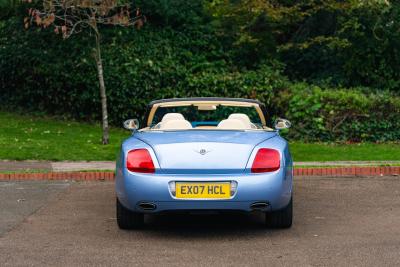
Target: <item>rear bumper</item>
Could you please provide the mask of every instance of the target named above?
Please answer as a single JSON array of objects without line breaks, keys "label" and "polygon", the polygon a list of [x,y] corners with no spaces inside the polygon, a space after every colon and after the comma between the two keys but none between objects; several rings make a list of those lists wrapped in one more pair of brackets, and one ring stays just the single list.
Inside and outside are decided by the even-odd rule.
[{"label": "rear bumper", "polygon": [[254,210],[271,211],[271,206],[269,205],[262,209],[253,209],[249,207],[256,201],[221,201],[223,200],[215,201],[206,200],[192,201],[185,200],[183,201],[156,201],[150,202],[155,205],[155,210],[144,210],[137,204],[133,210],[137,212],[150,213],[164,212],[171,211],[246,211],[246,212]]},{"label": "rear bumper", "polygon": [[[253,211],[251,205],[256,202],[264,202],[269,204],[264,210],[268,211],[282,209],[289,203],[292,193],[292,171],[284,168],[273,173],[259,174],[245,173],[241,174],[195,175],[185,175],[145,174],[133,173],[126,170],[117,169],[116,180],[116,193],[119,200],[124,206],[132,211],[154,213],[154,212],[175,211],[206,210],[224,210]],[[190,200],[176,199],[172,194],[169,186],[170,182],[180,182],[178,181],[215,182],[222,182],[233,181],[237,183],[237,188],[231,199],[217,200]],[[149,210],[142,209],[139,204],[143,202],[155,204],[155,209]]]}]

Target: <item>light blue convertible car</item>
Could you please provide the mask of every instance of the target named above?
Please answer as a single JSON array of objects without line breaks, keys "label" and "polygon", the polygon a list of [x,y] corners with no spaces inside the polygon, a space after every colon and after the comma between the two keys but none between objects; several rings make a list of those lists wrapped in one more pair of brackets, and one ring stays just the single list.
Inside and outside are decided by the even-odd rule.
[{"label": "light blue convertible car", "polygon": [[138,119],[124,121],[125,128],[133,131],[132,136],[123,142],[117,163],[115,188],[117,197],[116,206],[118,226],[122,229],[140,228],[144,223],[144,214],[173,211],[191,212],[202,211],[260,211],[266,214],[266,223],[267,227],[288,228],[292,225],[292,187],[293,173],[292,160],[287,142],[279,134],[279,129],[290,128],[290,122],[283,119],[275,120],[274,130],[267,127],[267,114],[265,106],[257,100],[224,98],[184,98],[158,100],[150,103],[145,120],[145,128],[139,129]]}]

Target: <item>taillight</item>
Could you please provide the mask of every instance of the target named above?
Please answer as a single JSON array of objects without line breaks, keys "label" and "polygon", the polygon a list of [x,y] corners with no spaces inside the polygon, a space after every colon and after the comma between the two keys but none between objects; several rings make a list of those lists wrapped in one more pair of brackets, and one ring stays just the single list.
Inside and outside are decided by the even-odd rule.
[{"label": "taillight", "polygon": [[256,155],[252,165],[251,172],[255,173],[270,172],[278,170],[280,167],[280,154],[277,150],[265,148],[260,148],[262,149],[259,149]]},{"label": "taillight", "polygon": [[127,156],[126,165],[128,170],[133,172],[148,173],[153,173],[155,172],[155,168],[150,154],[147,149],[136,149],[129,151]]}]

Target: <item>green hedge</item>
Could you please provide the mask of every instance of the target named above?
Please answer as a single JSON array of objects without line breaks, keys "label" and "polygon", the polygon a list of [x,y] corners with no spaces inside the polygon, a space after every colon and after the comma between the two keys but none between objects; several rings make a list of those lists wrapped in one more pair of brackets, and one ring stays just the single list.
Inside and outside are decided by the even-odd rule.
[{"label": "green hedge", "polygon": [[322,89],[316,86],[312,86],[305,84],[294,84],[286,91],[276,98],[274,105],[282,109],[278,113],[282,114],[292,122],[293,128],[288,134],[289,138],[311,141],[321,140],[328,141],[384,141],[398,141],[400,137],[400,98],[389,93],[385,92],[373,93],[356,88],[350,89],[331,89],[333,88]]},{"label": "green hedge", "polygon": [[[161,98],[195,96],[258,97],[268,102],[273,88],[278,89],[285,86],[286,79],[280,75],[280,65],[272,63],[256,71],[240,72],[236,70],[215,38],[215,34],[205,29],[201,31],[178,31],[148,27],[140,31],[118,28],[116,30],[104,29],[103,52],[106,84],[111,124],[119,125],[122,120],[132,117],[140,117],[144,112],[144,108],[150,100]],[[26,31],[18,29],[18,20],[0,27],[0,66],[2,95],[0,102],[2,106],[10,108],[19,107],[32,111],[65,116],[85,120],[100,120],[100,108],[97,77],[91,49],[93,40],[79,36],[63,41],[52,33],[40,31],[33,29]]]},{"label": "green hedge", "polygon": [[[129,29],[104,29],[103,52],[110,120],[112,124],[119,125],[127,118],[141,117],[148,102],[155,99],[174,97],[213,96],[256,98],[266,103],[270,116],[270,121],[276,117],[285,117],[291,120],[294,126],[288,133],[288,138],[315,141],[351,140],[356,141],[395,141],[400,139],[400,97],[385,92],[373,93],[369,90],[349,89],[321,88],[303,83],[292,83],[282,74],[284,66],[278,62],[270,61],[253,70],[238,70],[212,31],[206,28],[173,30],[169,28],[146,27],[140,31]],[[61,116],[81,120],[100,120],[100,108],[98,86],[95,67],[92,55],[93,39],[79,36],[63,41],[52,33],[33,29],[23,31],[20,19],[12,19],[6,22],[0,22],[0,87],[1,93],[0,104],[4,109],[29,111]]]}]

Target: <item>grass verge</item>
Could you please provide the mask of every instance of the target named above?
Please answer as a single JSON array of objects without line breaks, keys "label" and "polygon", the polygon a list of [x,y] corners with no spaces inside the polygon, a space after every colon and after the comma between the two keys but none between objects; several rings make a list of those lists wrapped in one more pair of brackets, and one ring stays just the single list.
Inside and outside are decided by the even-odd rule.
[{"label": "grass verge", "polygon": [[400,160],[400,143],[385,143],[381,144],[369,143],[347,144],[337,144],[315,143],[310,143],[290,142],[290,150],[295,161],[396,161]]},{"label": "grass verge", "polygon": [[[111,128],[110,133],[110,144],[105,146],[101,144],[101,125],[57,120],[50,118],[43,118],[18,115],[7,112],[0,112],[0,159],[17,160],[50,160],[54,161],[67,160],[85,160],[92,161],[115,160],[120,145],[123,139],[129,137],[130,133],[125,130],[117,128]],[[341,144],[309,143],[292,142],[290,148],[295,161],[368,161],[377,160],[381,161],[390,160],[400,160],[400,144],[396,143],[380,144],[369,143],[353,144],[349,145]]]},{"label": "grass verge", "polygon": [[86,160],[90,161],[101,160],[115,160],[120,145],[122,140],[130,135],[129,131],[113,128],[110,129],[110,145],[101,145],[101,125],[56,120],[49,118],[42,118],[17,115],[5,112],[0,112],[0,148],[0,159],[19,160],[35,159],[36,160]]}]

